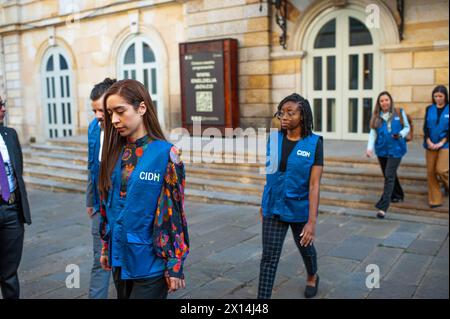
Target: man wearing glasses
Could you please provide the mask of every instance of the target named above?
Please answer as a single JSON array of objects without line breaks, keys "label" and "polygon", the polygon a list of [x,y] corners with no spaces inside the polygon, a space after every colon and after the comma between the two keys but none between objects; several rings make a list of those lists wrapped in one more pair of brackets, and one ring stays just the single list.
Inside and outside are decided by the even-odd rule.
[{"label": "man wearing glasses", "polygon": [[23,158],[20,143],[16,131],[3,125],[3,121],[6,113],[6,104],[0,96],[0,287],[3,298],[8,299],[18,299],[20,294],[20,287],[17,272],[20,262],[22,254],[24,235],[24,223],[31,224],[30,212],[25,185],[22,175],[23,171]]}]

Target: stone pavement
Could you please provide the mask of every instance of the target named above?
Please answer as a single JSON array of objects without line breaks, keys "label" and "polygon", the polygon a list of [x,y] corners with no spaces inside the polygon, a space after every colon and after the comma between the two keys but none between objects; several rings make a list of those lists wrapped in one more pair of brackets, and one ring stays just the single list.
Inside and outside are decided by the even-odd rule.
[{"label": "stone pavement", "polygon": [[[318,219],[316,248],[319,256],[318,261],[319,273],[321,278],[318,298],[449,298],[449,253],[448,220],[438,222],[427,218],[417,219],[413,221],[388,219],[380,220],[358,216],[332,214],[328,215],[321,214]],[[256,298],[261,250],[261,225],[256,207],[220,205],[187,202],[186,206],[191,244],[191,251],[187,259],[185,269],[187,288],[175,293],[169,298]],[[32,210],[33,225],[27,226],[23,256],[20,268],[21,298],[86,298],[92,261],[90,224],[84,209],[84,196],[79,194],[54,193],[28,189]],[[273,298],[302,298],[305,281],[305,269],[290,232],[286,240],[278,270]],[[366,285],[366,267],[369,263],[378,265],[381,277],[380,288],[368,289]],[[65,282],[67,275],[65,267],[73,263],[80,267],[80,288],[67,288]],[[115,298],[114,288],[111,284],[110,297]]]}]

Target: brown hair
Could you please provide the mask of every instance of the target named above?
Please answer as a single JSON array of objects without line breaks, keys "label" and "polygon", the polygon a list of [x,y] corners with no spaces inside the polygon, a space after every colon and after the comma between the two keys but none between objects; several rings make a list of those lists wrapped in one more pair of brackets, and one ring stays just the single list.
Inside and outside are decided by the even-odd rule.
[{"label": "brown hair", "polygon": [[103,102],[103,109],[105,114],[104,125],[105,123],[104,141],[100,166],[99,191],[106,200],[108,191],[111,186],[111,176],[121,151],[126,143],[126,138],[121,136],[118,131],[114,128],[110,117],[107,112],[107,98],[113,95],[118,95],[137,110],[142,101],[147,109],[143,116],[143,123],[148,133],[149,137],[153,140],[162,140],[167,141],[159,124],[156,111],[149,94],[143,84],[135,80],[130,79],[126,79],[117,82],[112,85],[105,94]]},{"label": "brown hair", "polygon": [[381,109],[380,100],[381,96],[386,95],[389,97],[391,103],[389,111],[391,115],[390,116],[388,120],[390,122],[396,111],[394,107],[394,102],[391,95],[388,91],[383,91],[378,95],[376,103],[370,122],[370,128],[375,129],[379,128],[382,124],[382,120],[380,116]]},{"label": "brown hair", "polygon": [[445,98],[445,105],[447,105],[449,103],[448,94],[447,88],[443,85],[439,85],[435,87],[432,92],[432,104],[436,104],[434,97],[435,92],[436,93],[440,93],[444,94]]}]

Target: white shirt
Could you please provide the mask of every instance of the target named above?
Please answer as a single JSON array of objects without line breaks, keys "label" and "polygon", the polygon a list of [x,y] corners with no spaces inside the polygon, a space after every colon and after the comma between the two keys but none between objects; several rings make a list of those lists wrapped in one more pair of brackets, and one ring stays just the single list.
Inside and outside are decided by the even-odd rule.
[{"label": "white shirt", "polygon": [[[16,180],[14,176],[13,169],[9,154],[7,148],[7,147],[1,134],[0,135],[0,149],[3,160],[4,163],[0,163],[4,165],[8,181],[9,187],[11,193],[14,192],[17,187],[17,185]],[[1,185],[0,188],[1,190]]]}]

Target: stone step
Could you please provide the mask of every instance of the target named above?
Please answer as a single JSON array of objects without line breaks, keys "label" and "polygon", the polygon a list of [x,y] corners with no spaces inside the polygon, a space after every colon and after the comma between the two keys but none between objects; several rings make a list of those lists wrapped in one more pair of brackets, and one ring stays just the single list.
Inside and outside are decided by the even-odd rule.
[{"label": "stone step", "polygon": [[[188,164],[200,166],[207,168],[222,168],[233,167],[239,165],[240,170],[257,171],[264,166],[262,157],[261,159],[253,158],[253,163],[246,163],[247,160],[238,154],[237,155],[229,154],[224,154],[224,157],[203,157],[204,162],[201,162],[202,157],[199,156],[200,152],[193,152],[194,156],[188,156],[191,154],[186,154],[182,157],[185,163]],[[87,148],[85,144],[84,147],[62,146],[64,142],[53,142],[53,141],[46,144],[32,144],[28,147],[32,153],[39,153],[76,155],[80,155],[83,157],[87,157]],[[343,167],[361,169],[375,169],[379,171],[379,165],[377,159],[355,158],[347,158],[331,157],[327,156],[325,160],[325,167]],[[409,171],[413,170],[422,173],[426,173],[425,165],[420,163],[406,162],[402,162],[399,171]],[[232,160],[232,163],[225,163],[224,158]],[[213,163],[212,160],[218,158],[222,161]],[[76,145],[82,145],[79,143],[73,142],[69,142],[69,146],[73,143]],[[257,162],[258,160],[262,163]]]},{"label": "stone step", "polygon": [[51,145],[67,147],[86,148],[87,148],[87,143],[88,139],[86,134],[85,136],[76,136],[67,138],[59,138],[51,139],[47,140],[47,144]]},{"label": "stone step", "polygon": [[201,202],[221,204],[250,205],[259,207],[261,202],[260,195],[234,194],[216,191],[207,191],[190,188],[186,188],[185,193],[185,198],[192,201],[197,201]]},{"label": "stone step", "polygon": [[258,172],[260,168],[264,168],[264,163],[256,163],[250,162],[252,163],[242,162],[236,162],[236,160],[230,163],[221,162],[213,161],[213,159],[207,159],[199,157],[194,157],[190,158],[183,155],[182,154],[181,158],[186,165],[195,166],[199,166],[207,168],[214,168],[223,169],[230,168],[232,169],[237,167],[242,170],[253,171]]},{"label": "stone step", "polygon": [[87,167],[83,165],[75,164],[64,161],[42,161],[34,158],[30,158],[26,160],[26,166],[32,168],[36,168],[41,169],[43,168],[54,171],[59,171],[64,172],[68,171],[87,175]]},{"label": "stone step", "polygon": [[[215,179],[227,181],[234,181],[238,183],[254,183],[258,184],[261,180],[265,180],[265,176],[266,175],[251,171],[241,171],[237,169],[232,170],[226,169],[220,169],[204,168],[200,165],[192,166],[186,165],[186,174],[193,177],[203,178],[208,177]],[[380,171],[356,168],[336,167],[325,167],[323,177],[332,179],[373,182],[378,183],[383,182],[384,178],[382,176]],[[423,185],[426,181],[426,175],[424,174],[407,171],[408,172],[400,171],[399,174],[399,178],[403,184],[416,185]]]},{"label": "stone step", "polygon": [[[225,183],[222,181],[201,181],[197,179],[187,180],[186,198],[203,202],[229,204],[242,204],[260,206],[262,192],[261,189],[262,185],[259,185],[259,189],[255,188],[256,185],[240,185],[233,187],[232,183]],[[85,193],[86,181],[86,176],[82,174],[62,174],[59,172],[49,172],[46,170],[38,170],[34,169],[30,171],[27,169],[24,173],[25,179],[30,186],[53,191],[76,192]],[[337,192],[322,190],[320,201],[321,205],[335,206],[347,209],[359,209],[374,210],[373,206],[378,198],[378,194],[361,194]],[[426,199],[419,200],[408,195],[406,202],[391,205],[389,212],[401,214],[408,214],[426,216],[432,216],[442,218],[448,218],[448,200],[444,207],[438,208],[433,210],[429,209],[426,203]],[[199,190],[198,185],[202,185]]]},{"label": "stone step", "polygon": [[[367,194],[368,192],[373,193],[377,193],[381,194],[383,190],[383,183],[376,183],[364,181],[343,180],[345,179],[338,180],[330,178],[322,178],[321,183],[321,190],[325,191],[329,191],[346,193]],[[407,198],[413,197],[416,198],[427,199],[428,189],[425,183],[423,185],[419,185],[401,184]]]},{"label": "stone step", "polygon": [[[182,157],[186,166],[186,198],[204,202],[227,204],[243,204],[259,206],[266,177],[263,173],[263,163],[245,163],[246,159],[242,154],[221,154],[218,158],[242,163],[198,163],[201,157],[199,152],[184,153]],[[374,214],[374,205],[381,193],[383,180],[377,159],[332,157],[327,155],[321,186],[321,194],[320,211],[345,211],[350,210],[367,214]],[[28,185],[33,187],[62,192],[85,192],[87,173],[87,142],[79,138],[68,141],[64,139],[50,141],[46,144],[34,144],[23,148],[25,163],[24,177]],[[404,217],[405,214],[441,218],[448,218],[448,200],[444,207],[432,210],[427,205],[426,169],[423,162],[403,161],[399,170],[399,176],[406,195],[406,202],[393,204],[388,212]],[[207,160],[211,161],[211,156]]]},{"label": "stone step", "polygon": [[[258,184],[257,182],[247,184],[228,181],[209,179],[187,176],[186,183],[186,188],[193,188],[198,190],[211,191],[221,191],[233,194],[249,194],[258,196],[261,196],[264,188],[265,181],[261,180]],[[331,179],[323,178],[321,181],[321,191],[327,191],[344,193],[349,194],[367,194],[367,192],[381,194],[383,185],[375,185],[372,183],[366,183],[362,182],[358,183],[343,180],[339,181]],[[427,188],[418,186],[405,185],[403,188],[407,199],[415,198],[426,201],[427,197]]]},{"label": "stone step", "polygon": [[37,178],[30,176],[24,175],[24,180],[28,188],[29,187],[36,188],[38,189],[56,192],[84,193],[85,193],[87,187],[79,184],[73,184],[65,182],[60,182],[52,180],[46,180],[41,178]]},{"label": "stone step", "polygon": [[[250,183],[254,180],[261,180],[265,179],[265,175],[259,173],[260,167],[251,165],[249,166],[238,164],[238,170],[235,164],[225,164],[211,163],[207,164],[191,163],[186,163],[186,170],[190,173],[199,177],[210,176],[227,181],[234,181],[246,183]],[[356,180],[375,181],[379,182],[383,180],[379,168],[372,169],[345,167],[333,167],[325,166],[324,173],[324,177],[342,180]],[[29,158],[44,163],[48,163],[56,161],[87,167],[87,156],[76,154],[72,154],[45,152],[36,152],[30,149],[25,148],[23,152],[26,164]],[[418,184],[426,182],[426,176],[425,172],[416,172],[400,168],[399,175],[403,184]],[[240,169],[242,165],[244,169]]]},{"label": "stone step", "polygon": [[220,180],[199,178],[195,177],[191,177],[187,175],[186,178],[186,189],[192,188],[193,189],[212,192],[225,192],[231,194],[243,194],[248,195],[261,196],[264,186],[264,181],[259,184],[246,184]]},{"label": "stone step", "polygon": [[[327,167],[331,166],[334,167],[340,167],[368,169],[374,169],[381,170],[378,160],[363,158],[336,158],[326,157],[324,160],[324,166]],[[421,172],[426,173],[426,165],[417,163],[407,162],[402,162],[400,165],[399,170]]]},{"label": "stone step", "polygon": [[[182,159],[186,165],[188,164],[192,166],[208,168],[216,168],[220,169],[231,168],[238,166],[240,170],[258,172],[266,165],[263,163],[247,163],[243,162],[235,163],[236,162],[230,163],[214,162],[210,159],[203,162],[201,157],[193,157],[191,158],[182,156]],[[362,169],[371,169],[380,171],[380,168],[378,162],[363,163],[363,161],[359,162],[349,161],[340,161],[336,159],[330,159],[326,158],[324,167],[340,167]],[[422,173],[426,174],[426,167],[421,165],[408,165],[402,163],[399,169],[399,172],[406,171],[413,171]]]},{"label": "stone step", "polygon": [[[256,195],[231,194],[218,191],[207,191],[189,188],[191,189],[186,189],[186,198],[190,200],[211,203],[215,203],[243,205],[250,205],[259,207],[261,202],[261,197]],[[360,210],[362,209],[367,211],[376,212],[374,205],[378,199],[375,195],[371,196],[365,196],[361,195],[357,196],[353,195],[329,192],[321,192],[320,206],[336,207],[336,209],[345,209]],[[448,200],[445,206],[433,210],[429,208],[425,202],[420,202],[416,200],[409,200],[402,203],[391,204],[388,213],[419,216],[448,219]]]},{"label": "stone step", "polygon": [[28,148],[23,149],[23,153],[25,165],[29,159],[38,160],[44,162],[63,161],[69,164],[73,164],[87,167],[87,155],[71,154],[56,153],[46,152],[36,152]]},{"label": "stone step", "polygon": [[82,155],[87,157],[87,146],[86,148],[74,147],[62,146],[46,144],[30,144],[30,146],[29,146],[33,152],[46,152],[62,154],[77,155]]},{"label": "stone step", "polygon": [[62,183],[82,185],[86,189],[87,181],[87,174],[83,174],[71,172],[55,170],[50,170],[45,168],[29,167],[24,167],[24,176],[29,176],[38,179],[44,180],[48,180]]},{"label": "stone step", "polygon": [[[325,167],[323,175],[324,177],[329,178],[340,180],[366,181],[378,183],[385,181],[383,176],[380,169],[373,169],[359,168],[337,167]],[[402,184],[417,185],[423,185],[427,183],[427,176],[425,172],[415,172],[415,171],[399,169],[398,176]]]},{"label": "stone step", "polygon": [[[380,194],[368,194],[364,195],[358,194],[346,194],[335,192],[321,192],[320,201],[321,204],[346,207],[347,208],[361,208],[370,210],[371,209],[375,210],[374,206],[379,199]],[[434,209],[430,209],[426,200],[420,200],[409,198],[405,202],[399,203],[392,203],[389,209],[389,212],[404,214],[420,215],[427,216],[431,214],[438,216],[442,215],[443,218],[448,218],[449,209],[448,202],[448,197],[445,204],[445,205],[439,208]]]},{"label": "stone step", "polygon": [[[363,154],[365,149],[363,149],[360,156],[346,156],[334,156],[326,153],[326,162],[336,162],[341,165],[360,166],[373,165],[378,166],[378,162],[376,158],[366,158]],[[61,138],[48,140],[46,144],[40,144],[43,145],[53,147],[75,149],[81,149],[81,151],[86,152],[87,150],[87,136],[75,136],[77,137]],[[406,157],[403,160],[401,165],[405,167],[414,168],[425,168],[425,162],[424,158],[414,159]],[[216,157],[237,158],[243,158],[244,153],[236,151],[234,153],[230,152],[214,152]],[[201,152],[197,150],[191,150],[185,149],[183,151],[187,158],[189,154],[192,157],[198,157],[202,154],[207,154],[207,152]],[[262,163],[265,153],[265,147],[262,152],[248,151],[252,157],[256,158],[259,154]],[[31,144],[39,147],[38,144]],[[207,155],[208,159],[212,156]]]},{"label": "stone step", "polygon": [[[239,165],[247,164],[246,165],[259,167],[264,165],[266,159],[264,155],[251,154],[251,163],[245,164],[248,162],[248,158],[238,153],[234,154],[230,153],[224,153],[214,154],[214,156],[210,156],[207,154],[196,151],[189,153],[189,151],[184,151],[182,154],[183,161],[193,163],[195,159],[199,164],[202,158],[211,161],[216,160],[218,164],[223,163],[225,159],[230,160],[231,163],[235,163],[238,161]],[[338,157],[325,154],[325,166],[329,166],[362,167],[379,168],[379,163],[376,157],[374,158],[367,158],[363,156],[359,157]],[[409,160],[403,159],[400,167],[411,169],[426,169],[425,160]]]},{"label": "stone step", "polygon": [[[195,162],[189,163],[185,162],[186,168],[207,169],[224,171],[228,170],[234,172],[239,171],[257,174],[264,173],[265,171],[263,166],[258,164],[242,164],[206,163],[201,163]],[[336,162],[331,162],[329,165],[325,164],[324,168],[324,172],[328,174],[332,174],[341,172],[346,175],[348,174],[353,177],[356,173],[359,176],[369,175],[372,180],[372,177],[381,178],[381,170],[378,165],[370,168],[368,167],[354,167],[342,165]],[[403,167],[400,167],[398,171],[399,176],[405,177],[408,179],[414,179],[409,177],[420,176],[419,180],[424,180],[424,175],[426,179],[426,169],[411,169]]]},{"label": "stone step", "polygon": [[[57,181],[66,180],[71,183],[69,176],[66,172],[76,173],[78,177],[82,176],[83,184],[87,175],[87,168],[83,166],[64,162],[54,161],[49,161],[45,162],[34,159],[28,159],[25,171],[31,175],[36,174],[40,177],[50,179],[54,176]],[[210,191],[225,191],[229,193],[246,193],[256,195],[261,195],[263,190],[265,179],[259,179],[254,183],[242,184],[229,181],[219,180],[210,180],[202,178],[192,177],[188,172],[187,177],[187,187]],[[349,193],[364,194],[368,191],[375,192],[382,192],[382,185],[360,181],[356,182],[348,180],[336,180],[327,178],[323,178],[321,182],[321,191],[331,191],[345,193]],[[426,186],[418,186],[404,185],[404,190],[408,198],[414,197],[426,198],[427,194],[427,190]]]}]

